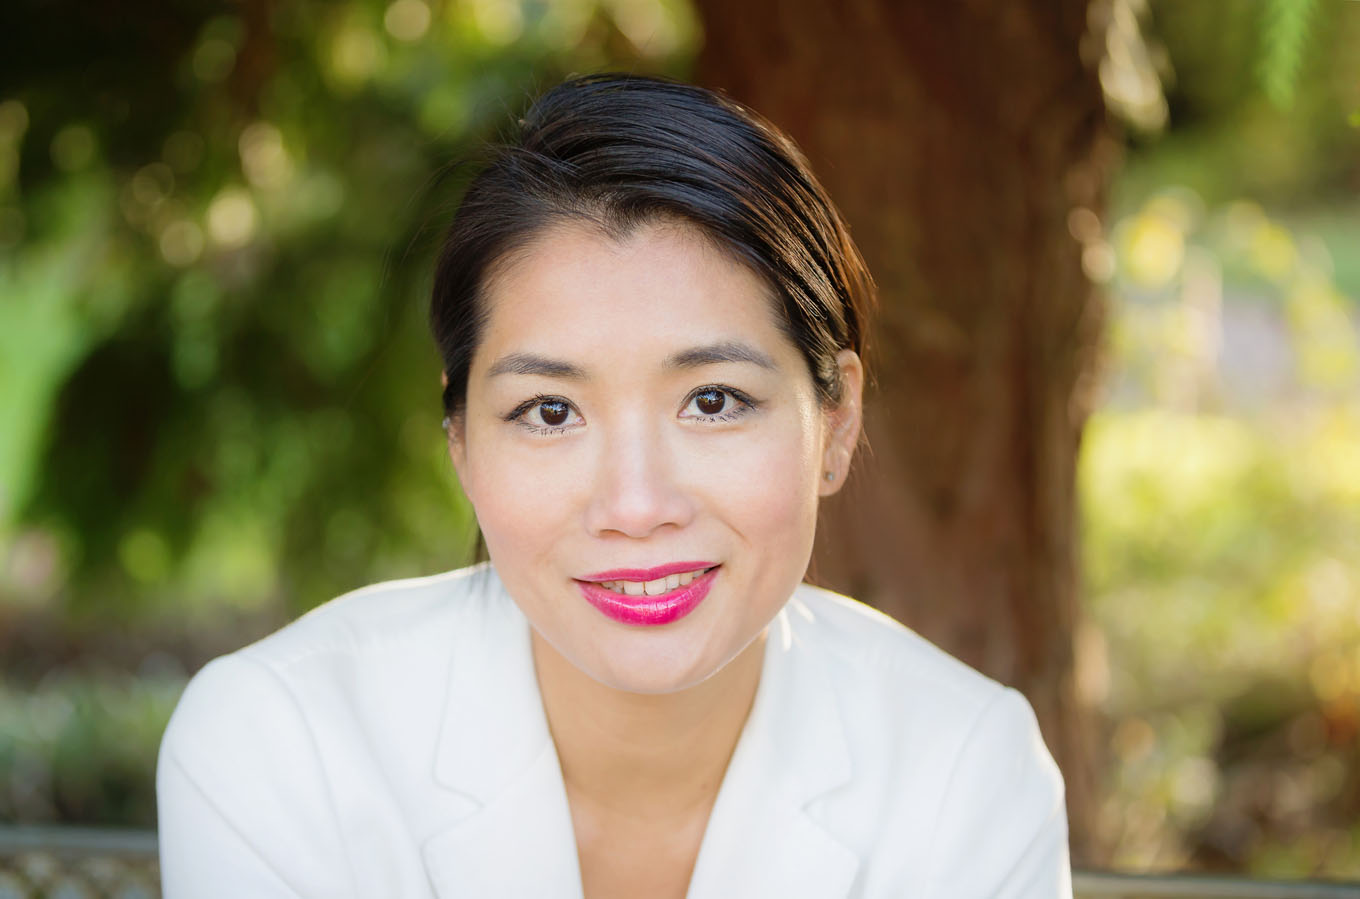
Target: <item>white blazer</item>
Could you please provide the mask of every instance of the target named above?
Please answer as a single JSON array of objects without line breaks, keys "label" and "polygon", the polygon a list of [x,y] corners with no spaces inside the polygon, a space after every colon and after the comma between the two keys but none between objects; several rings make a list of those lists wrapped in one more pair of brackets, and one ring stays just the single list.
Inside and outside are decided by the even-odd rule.
[{"label": "white blazer", "polygon": [[[192,679],[160,746],[158,777],[161,866],[166,899],[197,897],[481,897],[539,899],[582,896],[570,811],[532,668],[528,624],[488,566],[431,577],[377,585],[332,601],[252,646],[213,661]],[[1063,784],[1026,702],[865,605],[803,585],[772,623],[757,695],[714,806],[689,887],[690,899],[1071,897]]]}]

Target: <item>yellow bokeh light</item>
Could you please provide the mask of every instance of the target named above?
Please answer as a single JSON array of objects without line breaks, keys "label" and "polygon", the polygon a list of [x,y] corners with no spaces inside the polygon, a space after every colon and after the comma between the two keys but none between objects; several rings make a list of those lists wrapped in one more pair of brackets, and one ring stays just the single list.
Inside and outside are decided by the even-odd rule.
[{"label": "yellow bokeh light", "polygon": [[1283,281],[1294,269],[1299,256],[1294,240],[1286,229],[1272,223],[1263,222],[1255,229],[1249,249],[1251,261],[1255,268],[1267,277],[1275,281]]},{"label": "yellow bokeh light", "polygon": [[614,20],[619,29],[638,50],[648,56],[659,57],[674,52],[681,43],[681,37],[677,23],[666,6],[656,0],[610,0],[609,5]]},{"label": "yellow bokeh light", "polygon": [[595,4],[590,0],[557,0],[549,4],[536,30],[543,40],[559,48],[567,49],[576,47],[582,39],[595,11]]},{"label": "yellow bokeh light", "polygon": [[1075,240],[1084,245],[1100,240],[1103,235],[1103,228],[1098,215],[1091,209],[1078,206],[1070,210],[1067,219],[1068,231]]},{"label": "yellow bokeh light", "polygon": [[417,41],[427,33],[430,24],[431,14],[429,6],[421,0],[397,0],[388,7],[384,16],[384,26],[391,35],[399,40],[410,42]]},{"label": "yellow bokeh light", "polygon": [[136,581],[146,584],[161,580],[168,574],[170,565],[170,551],[163,537],[153,531],[146,529],[140,529],[129,534],[120,541],[118,552],[120,560],[126,572]]},{"label": "yellow bokeh light", "polygon": [[255,234],[258,222],[255,205],[250,195],[243,187],[227,187],[212,200],[207,212],[207,223],[209,235],[219,245],[225,248],[235,248],[247,244]]},{"label": "yellow bokeh light", "polygon": [[1181,187],[1174,187],[1164,189],[1148,200],[1143,212],[1161,217],[1169,222],[1183,234],[1189,233],[1196,225],[1203,212],[1203,200],[1192,190]]},{"label": "yellow bokeh light", "polygon": [[511,44],[522,35],[524,24],[523,13],[518,0],[471,0],[470,7],[473,22],[485,41],[494,46],[505,46]]},{"label": "yellow bokeh light", "polygon": [[1323,492],[1328,501],[1339,505],[1360,504],[1360,414],[1341,411],[1326,416],[1310,446],[1309,464],[1306,469],[1316,488]]},{"label": "yellow bokeh light", "polygon": [[182,218],[172,222],[162,230],[158,244],[162,256],[169,264],[180,267],[189,265],[197,260],[203,249],[204,237],[201,229],[193,222]]},{"label": "yellow bokeh light", "polygon": [[1131,279],[1144,287],[1157,288],[1166,286],[1179,273],[1185,254],[1184,233],[1166,216],[1145,211],[1136,215],[1132,222],[1121,228],[1121,242],[1126,269]]},{"label": "yellow bokeh light", "polygon": [[329,72],[336,84],[345,87],[355,87],[372,78],[386,64],[386,52],[382,42],[374,32],[359,22],[348,21],[341,24],[334,32],[329,49]]},{"label": "yellow bokeh light", "polygon": [[1115,272],[1117,259],[1113,249],[1106,241],[1098,240],[1092,242],[1083,248],[1081,261],[1083,270],[1087,277],[1096,284],[1104,284],[1111,280]]},{"label": "yellow bokeh light", "polygon": [[252,185],[262,189],[272,189],[283,185],[291,178],[293,171],[292,161],[286,149],[279,129],[266,121],[257,121],[247,126],[242,132],[238,142],[238,148],[244,173]]},{"label": "yellow bokeh light", "polygon": [[130,187],[132,195],[137,202],[148,207],[155,207],[165,200],[173,190],[174,176],[169,166],[164,163],[156,162],[143,167],[131,178]]}]

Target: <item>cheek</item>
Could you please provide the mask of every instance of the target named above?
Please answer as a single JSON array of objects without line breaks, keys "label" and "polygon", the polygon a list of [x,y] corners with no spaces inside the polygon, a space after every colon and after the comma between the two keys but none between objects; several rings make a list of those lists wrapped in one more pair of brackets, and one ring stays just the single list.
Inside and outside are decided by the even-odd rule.
[{"label": "cheek", "polygon": [[537,556],[549,547],[553,537],[561,533],[563,519],[572,507],[574,500],[567,492],[581,480],[570,469],[572,460],[569,454],[534,451],[512,441],[496,439],[498,435],[493,433],[473,435],[466,465],[464,486],[489,548],[502,558]]},{"label": "cheek", "polygon": [[733,443],[715,464],[713,470],[722,472],[722,503],[751,538],[778,542],[784,547],[810,541],[817,510],[817,474],[819,456],[816,437],[802,420],[791,419],[765,431],[758,440]]}]

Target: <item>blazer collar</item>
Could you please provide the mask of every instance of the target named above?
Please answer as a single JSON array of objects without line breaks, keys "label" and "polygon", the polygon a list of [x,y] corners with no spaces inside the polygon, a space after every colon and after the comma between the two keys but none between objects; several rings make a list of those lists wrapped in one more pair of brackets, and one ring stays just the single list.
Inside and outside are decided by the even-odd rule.
[{"label": "blazer collar", "polygon": [[732,896],[823,897],[837,899],[848,894],[859,868],[858,856],[817,820],[812,802],[848,782],[852,775],[851,757],[836,696],[814,627],[814,615],[796,594],[769,626],[762,677],[750,716],[727,771],[704,838],[688,894],[689,899],[715,899]]},{"label": "blazer collar", "polygon": [[572,824],[558,762],[538,691],[529,638],[529,625],[488,564],[465,594],[449,600],[476,604],[461,620],[466,626],[453,638],[451,671],[435,758],[434,780],[466,799],[447,826],[426,841],[421,850],[436,894],[441,899],[469,896],[495,896],[509,899],[580,898],[581,884]]},{"label": "blazer collar", "polygon": [[451,668],[435,762],[435,779],[485,806],[536,760],[551,740],[536,680],[527,621],[506,591],[490,565],[484,566],[465,594],[450,601],[476,603],[476,614],[461,616],[466,627],[454,636]]},{"label": "blazer collar", "polygon": [[[557,756],[550,737],[534,672],[527,623],[490,567],[461,601],[478,603],[480,626],[454,636],[452,668],[435,760],[435,780],[466,799],[461,811],[422,848],[437,896],[581,897],[581,886],[573,829]],[[859,859],[808,813],[809,802],[850,780],[850,755],[838,707],[806,606],[795,596],[770,625],[758,692],[712,811],[689,889],[689,899],[715,899],[732,895],[835,898],[846,895],[855,877]]]}]

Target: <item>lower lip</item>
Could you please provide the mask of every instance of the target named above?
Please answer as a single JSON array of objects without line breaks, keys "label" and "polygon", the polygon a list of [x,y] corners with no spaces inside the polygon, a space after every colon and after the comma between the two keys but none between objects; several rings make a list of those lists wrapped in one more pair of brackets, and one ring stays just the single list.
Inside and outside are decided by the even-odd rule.
[{"label": "lower lip", "polygon": [[621,594],[593,582],[577,581],[582,593],[587,601],[606,616],[625,624],[636,626],[660,626],[679,620],[694,610],[708,594],[719,569],[715,567],[688,584],[663,594],[652,596],[632,596]]}]

